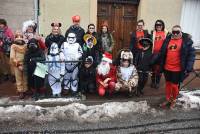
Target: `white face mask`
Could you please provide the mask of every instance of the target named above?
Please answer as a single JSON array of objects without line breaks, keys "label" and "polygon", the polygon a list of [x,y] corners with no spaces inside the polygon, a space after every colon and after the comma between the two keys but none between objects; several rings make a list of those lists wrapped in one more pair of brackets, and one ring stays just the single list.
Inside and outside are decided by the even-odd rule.
[{"label": "white face mask", "polygon": [[67,42],[70,44],[74,44],[76,41],[76,35],[73,33],[69,33],[67,37]]}]

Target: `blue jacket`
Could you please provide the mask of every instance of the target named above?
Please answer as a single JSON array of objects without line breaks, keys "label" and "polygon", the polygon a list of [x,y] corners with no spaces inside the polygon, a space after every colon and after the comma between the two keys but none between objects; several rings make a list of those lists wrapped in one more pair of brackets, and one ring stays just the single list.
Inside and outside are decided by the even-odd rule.
[{"label": "blue jacket", "polygon": [[[184,80],[185,76],[185,74],[191,72],[193,69],[193,67],[195,59],[195,50],[193,46],[192,47],[193,42],[189,34],[183,33],[182,32],[182,36],[183,42],[182,40],[181,55],[181,79],[180,83],[181,82]],[[163,43],[160,53],[160,57],[159,55],[160,61],[161,69],[162,71],[164,70],[165,60],[166,62],[167,47],[171,38],[171,34],[169,35],[168,35]]]}]

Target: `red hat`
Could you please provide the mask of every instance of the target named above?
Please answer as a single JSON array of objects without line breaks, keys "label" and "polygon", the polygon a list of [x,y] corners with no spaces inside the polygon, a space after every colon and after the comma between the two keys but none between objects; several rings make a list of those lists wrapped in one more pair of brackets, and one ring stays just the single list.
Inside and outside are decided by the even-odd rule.
[{"label": "red hat", "polygon": [[80,22],[80,16],[78,15],[74,15],[76,16],[72,16],[72,21],[75,22]]},{"label": "red hat", "polygon": [[107,52],[106,51],[103,55],[102,61],[106,61],[110,63],[112,63],[112,54],[111,54]]},{"label": "red hat", "polygon": [[107,21],[103,21],[102,26],[101,24],[102,28],[104,26],[108,27],[108,22]]}]

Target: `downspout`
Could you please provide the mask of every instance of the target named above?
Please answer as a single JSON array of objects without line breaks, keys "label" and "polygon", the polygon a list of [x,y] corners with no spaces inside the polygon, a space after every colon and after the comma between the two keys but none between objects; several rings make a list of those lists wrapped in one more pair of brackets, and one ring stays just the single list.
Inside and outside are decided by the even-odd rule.
[{"label": "downspout", "polygon": [[34,0],[34,20],[37,24],[37,28],[38,26],[37,30],[38,28],[37,33],[39,33],[39,28],[40,30],[39,26],[39,22],[38,18],[39,12],[39,0]]}]

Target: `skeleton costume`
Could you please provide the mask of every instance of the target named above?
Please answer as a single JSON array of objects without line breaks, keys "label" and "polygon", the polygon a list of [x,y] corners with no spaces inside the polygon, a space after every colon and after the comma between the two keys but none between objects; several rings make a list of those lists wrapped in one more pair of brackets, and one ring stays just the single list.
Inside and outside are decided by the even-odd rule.
[{"label": "skeleton costume", "polygon": [[47,61],[51,61],[53,62],[51,63],[47,63],[48,65],[48,80],[50,87],[51,87],[53,96],[56,95],[60,95],[61,91],[61,79],[60,81],[61,75],[60,77],[61,69],[61,63],[55,62],[52,61],[56,61],[60,61],[59,48],[57,43],[52,43],[50,47],[49,54],[47,57]]},{"label": "skeleton costume", "polygon": [[[132,64],[133,58],[132,52],[129,50],[123,50],[122,52],[121,50],[120,57],[120,61],[121,63],[119,67],[118,65],[117,72],[117,81],[115,90],[117,91],[121,90],[119,91],[127,91],[128,89],[129,93],[130,93],[134,91],[134,87],[136,87],[138,83],[138,76],[137,71],[134,65]],[[129,66],[124,68],[123,63],[126,59],[129,63]]]},{"label": "skeleton costume", "polygon": [[[67,41],[65,42],[61,45],[61,50],[60,57],[61,55],[61,60],[66,61],[75,61],[79,60],[82,56],[83,52],[81,47],[78,42],[77,44],[76,41],[76,35],[73,33],[69,33],[67,37]],[[76,63],[72,63],[72,62],[70,63],[65,63],[65,68],[62,67],[62,69],[61,74],[64,75],[64,89],[67,90],[71,89],[73,94],[77,92],[78,84],[78,70],[79,72],[78,65],[80,64]]]}]

